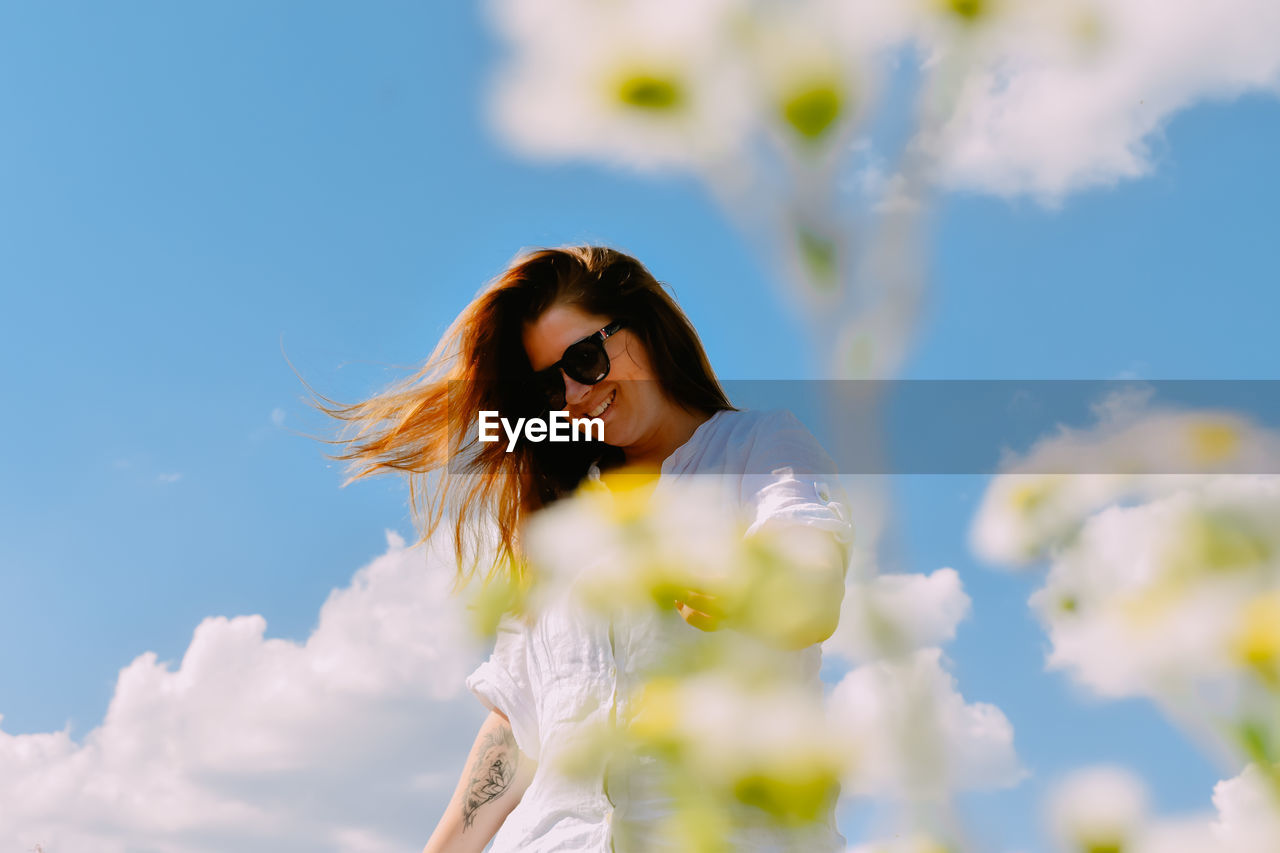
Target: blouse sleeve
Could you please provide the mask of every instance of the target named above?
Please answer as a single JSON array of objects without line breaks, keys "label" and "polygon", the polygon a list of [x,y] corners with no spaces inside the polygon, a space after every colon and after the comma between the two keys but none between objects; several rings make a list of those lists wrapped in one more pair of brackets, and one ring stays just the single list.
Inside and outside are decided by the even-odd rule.
[{"label": "blouse sleeve", "polygon": [[796,524],[829,531],[841,546],[846,556],[853,543],[853,527],[847,498],[839,484],[835,465],[808,429],[791,412],[779,410],[768,414],[754,436],[743,481],[743,503],[748,513],[748,536],[763,529]]},{"label": "blouse sleeve", "polygon": [[467,677],[465,684],[487,708],[504,713],[510,722],[516,743],[521,752],[533,760],[538,760],[540,739],[533,688],[529,675],[528,644],[529,628],[519,619],[507,613],[499,622],[493,653]]}]

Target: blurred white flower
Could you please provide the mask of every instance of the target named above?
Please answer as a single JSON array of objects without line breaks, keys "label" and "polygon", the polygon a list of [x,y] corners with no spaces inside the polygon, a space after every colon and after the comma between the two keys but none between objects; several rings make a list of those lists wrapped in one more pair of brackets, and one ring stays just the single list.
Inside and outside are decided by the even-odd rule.
[{"label": "blurred white flower", "polygon": [[591,483],[529,519],[524,541],[540,583],[530,595],[533,603],[570,594],[602,616],[645,608],[671,609],[675,600],[687,601],[690,590],[709,597],[723,626],[787,642],[818,632],[834,609],[833,595],[842,594],[844,563],[838,540],[825,530],[782,521],[752,527],[717,478],[658,484],[655,478],[623,471],[608,475],[609,485]]},{"label": "blurred white flower", "polygon": [[[1066,850],[1118,849],[1157,853],[1205,850],[1249,851],[1277,848],[1271,822],[1280,802],[1280,747],[1280,477],[1218,471],[1271,470],[1280,454],[1280,437],[1233,413],[1147,410],[1148,395],[1110,397],[1096,408],[1101,422],[1091,430],[1063,430],[1008,466],[1013,472],[993,479],[971,531],[974,547],[987,559],[1016,565],[1047,557],[1051,565],[1044,585],[1029,601],[1052,640],[1048,666],[1067,670],[1074,680],[1107,697],[1149,697],[1178,724],[1200,736],[1223,757],[1253,762],[1253,770],[1218,789],[1219,823],[1192,817],[1153,821],[1143,819],[1136,780],[1111,771],[1066,785],[1056,808],[1056,835]],[[1229,818],[1232,792],[1249,804]],[[1242,792],[1263,790],[1257,799]]]},{"label": "blurred white flower", "polygon": [[823,0],[800,0],[796,2],[757,4],[752,14],[741,19],[742,60],[749,70],[746,79],[759,100],[759,123],[785,158],[797,160],[792,165],[819,165],[825,160],[846,155],[859,119],[865,115],[874,91],[877,68],[870,62],[874,42],[865,28],[852,24],[845,4]]},{"label": "blurred white flower", "polygon": [[1214,4],[1178,0],[950,0],[945,5],[991,11],[975,26],[956,26],[957,21],[937,21],[924,38],[937,60],[967,49],[973,68],[958,76],[956,104],[938,140],[942,180],[949,186],[1009,196],[1027,194],[1052,204],[1071,192],[1143,176],[1154,168],[1149,142],[1175,113],[1204,100],[1234,97],[1249,91],[1276,92],[1280,77],[1280,7],[1271,0],[1228,0]]},{"label": "blurred white flower", "polygon": [[1121,767],[1099,766],[1075,771],[1059,783],[1049,798],[1049,819],[1053,839],[1064,853],[1082,853],[1107,850],[1118,851],[1130,850],[1143,831],[1147,815],[1146,788],[1137,776]]},{"label": "blurred white flower", "polygon": [[950,639],[970,604],[954,569],[941,569],[928,576],[894,575],[837,583],[853,601],[844,614],[854,624],[833,638],[832,648],[852,660],[866,662],[836,686],[824,711],[821,692],[805,682],[792,653],[772,646],[769,626],[804,620],[836,568],[834,538],[826,531],[793,525],[761,525],[745,537],[746,523],[712,479],[664,485],[622,472],[544,510],[527,525],[526,545],[545,588],[576,596],[601,615],[636,607],[666,607],[680,586],[700,584],[717,594],[731,618],[751,629],[734,635],[689,633],[700,642],[641,678],[639,698],[620,731],[608,728],[581,739],[582,756],[571,756],[563,771],[591,766],[590,754],[634,755],[658,756],[662,764],[631,767],[633,785],[646,776],[682,800],[676,833],[694,830],[712,836],[723,826],[725,800],[754,806],[784,822],[815,818],[837,780],[847,794],[925,799],[942,809],[951,792],[1015,784],[1021,777],[1008,719],[991,704],[964,702],[934,645]]},{"label": "blurred white flower", "polygon": [[647,0],[643,2],[592,2],[585,0],[489,0],[490,19],[512,44],[513,57],[498,75],[491,107],[493,121],[507,141],[531,155],[559,158],[578,157],[643,168],[708,166],[722,158],[735,156],[751,121],[750,91],[738,77],[742,69],[731,56],[732,22],[743,6],[742,0]]},{"label": "blurred white flower", "polygon": [[610,486],[589,482],[570,498],[562,499],[534,516],[526,526],[525,544],[538,581],[530,599],[535,602],[570,594],[604,616],[651,606],[667,607],[691,588],[728,595],[746,574],[743,539],[747,527],[745,518],[728,503],[718,485],[709,478],[695,480],[654,498],[655,478],[623,472],[610,477]]},{"label": "blurred white flower", "polygon": [[1280,847],[1280,789],[1255,765],[1248,765],[1240,775],[1216,784],[1213,799],[1217,812],[1214,816],[1195,814],[1157,817],[1149,814],[1145,785],[1136,775],[1122,768],[1104,765],[1075,770],[1056,786],[1047,802],[1051,835],[1058,849],[1066,853],[1094,853],[1098,851],[1130,851],[1144,853],[1272,853]]},{"label": "blurred white flower", "polygon": [[[488,103],[493,124],[512,147],[539,158],[578,158],[641,169],[680,168],[700,174],[732,220],[775,257],[789,297],[802,302],[834,376],[890,377],[902,366],[925,292],[921,230],[928,203],[939,188],[960,188],[1005,195],[1029,194],[1050,205],[1074,190],[1145,175],[1153,166],[1148,141],[1178,111],[1208,99],[1276,89],[1280,81],[1280,8],[1271,0],[1224,0],[1225,6],[1181,0],[915,0],[895,4],[865,0],[489,0],[490,19],[511,47]],[[877,109],[880,80],[893,76],[913,83],[907,133],[884,136],[872,120],[895,111]],[[852,165],[864,171],[873,163],[881,197],[859,200],[841,173]]]},{"label": "blurred white flower", "polygon": [[1280,436],[1235,413],[1220,411],[1145,410],[1145,402],[1110,398],[1098,404],[1099,423],[1091,428],[1075,429],[1060,426],[1057,434],[1041,441],[1023,456],[1006,458],[1004,472],[990,483],[970,531],[971,544],[978,557],[993,563],[1022,567],[1044,557],[1050,549],[1074,535],[1083,521],[1097,511],[1124,498],[1156,497],[1203,483],[1215,474],[1276,470],[1280,457]]},{"label": "blurred white flower", "polygon": [[[785,810],[805,807],[799,800],[788,803],[787,788],[803,799],[822,793],[820,789],[838,780],[856,760],[851,738],[828,723],[820,692],[796,684],[745,682],[738,673],[722,669],[678,679],[657,677],[647,683],[629,722],[631,736],[644,744],[670,747],[680,754],[682,770],[740,795],[783,800],[764,806]],[[743,783],[767,787],[770,776],[777,782],[778,790],[742,791]]]},{"label": "blurred white flower", "polygon": [[[1049,666],[1069,669],[1076,679],[1109,697],[1137,695],[1180,701],[1189,693],[1206,696],[1200,681],[1242,676],[1252,681],[1252,672],[1277,664],[1265,628],[1267,609],[1261,612],[1263,624],[1249,634],[1251,610],[1280,588],[1280,477],[1223,477],[1137,507],[1111,507],[1088,520],[1074,541],[1056,555],[1044,587],[1033,595],[1031,604],[1047,627],[1052,644]],[[1239,697],[1239,691],[1219,683],[1217,695]]]},{"label": "blurred white flower", "polygon": [[778,652],[763,647],[741,656],[725,645],[728,656],[712,666],[678,675],[652,675],[618,718],[618,725],[602,723],[577,735],[574,748],[556,767],[569,775],[597,767],[600,755],[606,757],[611,779],[622,779],[633,797],[670,799],[675,809],[658,825],[615,824],[615,832],[624,839],[639,835],[660,847],[693,851],[723,851],[731,833],[770,834],[785,827],[811,827],[818,836],[826,837],[825,823],[836,803],[840,779],[847,775],[856,758],[851,741],[829,722],[818,685],[798,683],[770,660]]}]

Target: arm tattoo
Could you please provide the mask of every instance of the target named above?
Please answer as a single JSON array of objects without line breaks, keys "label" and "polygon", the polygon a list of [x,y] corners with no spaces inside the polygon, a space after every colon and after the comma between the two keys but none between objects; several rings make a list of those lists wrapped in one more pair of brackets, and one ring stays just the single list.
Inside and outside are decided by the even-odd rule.
[{"label": "arm tattoo", "polygon": [[471,778],[464,797],[463,810],[464,831],[472,826],[475,814],[480,807],[502,795],[510,786],[514,779],[519,757],[511,727],[504,723],[486,734],[477,759],[471,770]]}]

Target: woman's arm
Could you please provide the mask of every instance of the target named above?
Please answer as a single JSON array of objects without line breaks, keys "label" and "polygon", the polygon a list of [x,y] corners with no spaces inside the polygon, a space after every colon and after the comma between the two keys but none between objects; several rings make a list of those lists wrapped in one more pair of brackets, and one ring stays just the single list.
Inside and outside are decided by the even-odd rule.
[{"label": "woman's arm", "polygon": [[[768,584],[752,593],[742,611],[727,619],[717,595],[701,590],[687,590],[682,598],[675,601],[677,610],[687,623],[704,631],[714,631],[724,627],[733,627],[786,650],[798,650],[826,641],[836,630],[845,593],[845,568],[848,562],[848,548],[824,532],[801,526],[790,535],[814,537],[811,557],[821,552],[820,544],[829,545],[825,559],[808,561],[804,566],[796,565],[786,574],[761,578]],[[776,530],[773,535],[788,535]]]},{"label": "woman's arm", "polygon": [[537,764],[518,750],[507,716],[493,710],[481,726],[450,804],[424,848],[423,853],[480,853],[521,799],[533,776]]}]

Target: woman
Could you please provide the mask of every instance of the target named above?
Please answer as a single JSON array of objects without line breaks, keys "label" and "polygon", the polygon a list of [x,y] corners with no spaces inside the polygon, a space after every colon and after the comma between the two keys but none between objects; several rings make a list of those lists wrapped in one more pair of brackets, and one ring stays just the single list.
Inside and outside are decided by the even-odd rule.
[{"label": "woman", "polygon": [[[832,496],[834,467],[808,431],[790,414],[739,411],[729,403],[687,318],[648,271],[632,257],[608,248],[581,246],[538,250],[520,257],[464,310],[421,371],[386,393],[359,404],[324,409],[361,428],[342,458],[356,465],[352,480],[390,468],[411,472],[413,509],[423,508],[423,541],[451,516],[461,580],[474,574],[482,554],[491,555],[487,575],[530,584],[520,542],[521,525],[534,513],[615,469],[654,472],[660,488],[697,475],[716,475],[753,521],[750,532],[783,524],[828,530],[838,555],[818,581],[819,612],[766,638],[793,658],[796,671],[816,685],[820,643],[835,629],[851,530],[846,507]],[[467,679],[467,685],[491,711],[480,729],[450,805],[423,851],[480,851],[492,838],[498,851],[649,849],[656,841],[645,833],[677,804],[641,779],[625,779],[605,767],[593,778],[571,780],[549,770],[550,759],[565,752],[589,722],[615,721],[627,708],[647,666],[674,640],[721,628],[714,594],[691,589],[661,614],[607,625],[568,605],[502,619],[492,656]],[[478,414],[495,411],[510,422],[563,410],[573,418],[600,418],[604,441],[477,441]],[[829,809],[822,824],[799,833],[760,831],[763,823],[728,840],[732,849],[843,849]]]}]

